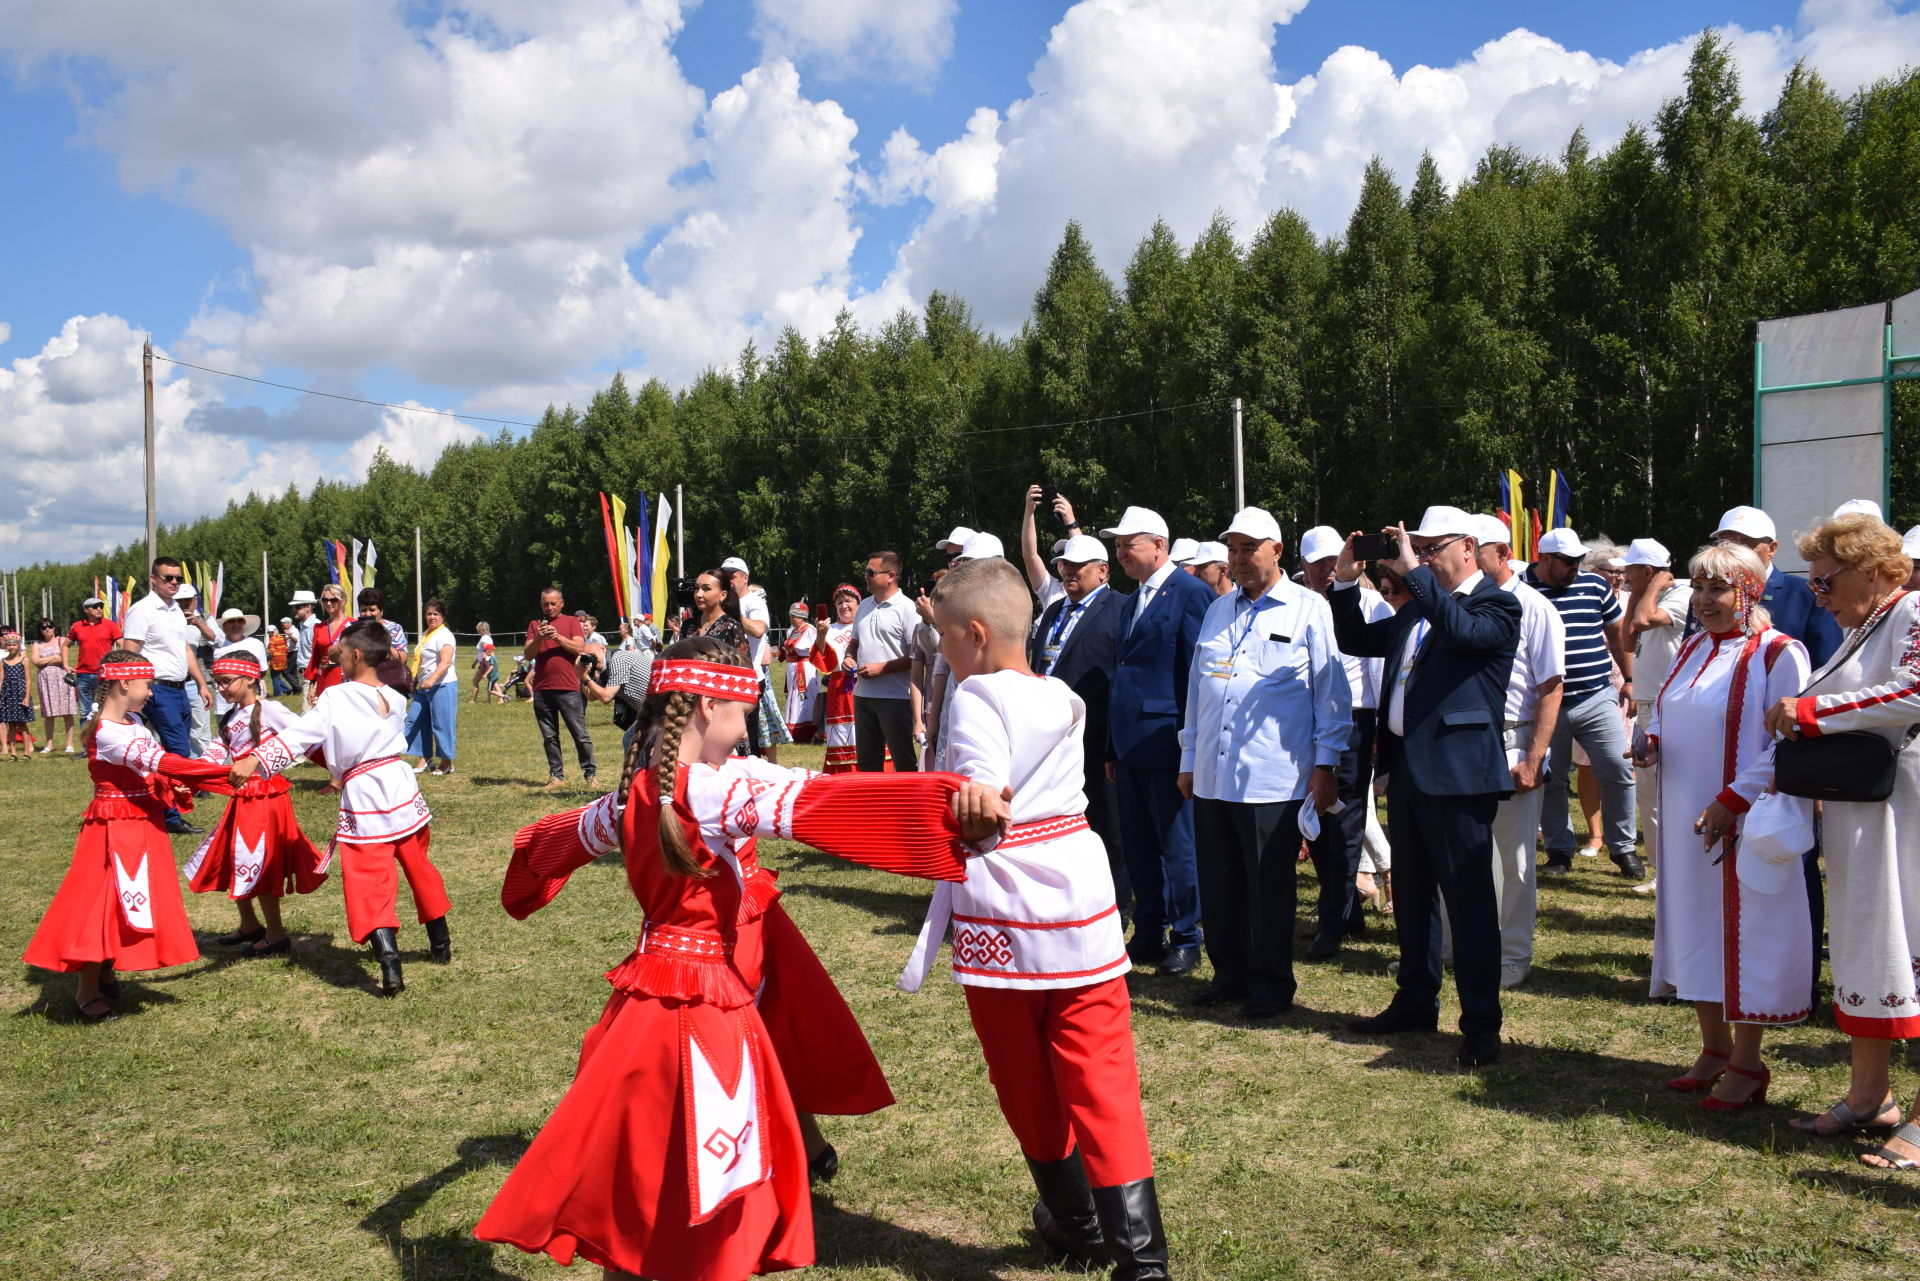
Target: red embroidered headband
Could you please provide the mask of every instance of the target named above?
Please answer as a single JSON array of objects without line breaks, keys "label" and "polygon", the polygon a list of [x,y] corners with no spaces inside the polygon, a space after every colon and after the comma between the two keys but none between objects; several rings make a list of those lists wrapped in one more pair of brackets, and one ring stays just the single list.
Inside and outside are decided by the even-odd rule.
[{"label": "red embroidered headband", "polygon": [[648,695],[678,691],[730,701],[752,703],[758,701],[758,675],[750,668],[696,660],[656,661],[653,667],[648,689]]},{"label": "red embroidered headband", "polygon": [[861,598],[862,592],[851,584],[843,583],[835,588],[832,594],[836,597],[843,593],[851,595],[857,599]]},{"label": "red embroidered headband", "polygon": [[212,665],[212,671],[215,676],[226,675],[243,676],[256,679],[261,675],[261,669],[256,660],[246,654],[230,654],[215,659]]},{"label": "red embroidered headband", "polygon": [[101,679],[107,681],[120,681],[140,679],[154,679],[156,675],[154,667],[149,661],[141,659],[103,663],[100,670]]}]

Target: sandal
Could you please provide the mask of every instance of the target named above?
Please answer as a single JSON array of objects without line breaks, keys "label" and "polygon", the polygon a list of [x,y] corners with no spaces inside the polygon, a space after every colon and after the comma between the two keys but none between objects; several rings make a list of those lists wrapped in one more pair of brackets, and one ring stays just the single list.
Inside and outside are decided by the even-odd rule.
[{"label": "sandal", "polygon": [[245,958],[259,958],[290,955],[292,937],[288,935],[276,942],[267,943],[263,939],[241,950],[240,955]]},{"label": "sandal", "polygon": [[109,1000],[118,999],[121,995],[121,986],[116,976],[112,970],[103,966],[100,976],[100,989],[102,997]]},{"label": "sandal", "polygon": [[[1693,1092],[1712,1087],[1725,1072],[1725,1067],[1705,1077],[1684,1075],[1670,1079],[1666,1084],[1668,1089],[1679,1092]],[[1730,1054],[1703,1049],[1699,1057],[1717,1061],[1724,1064],[1730,1060]]]},{"label": "sandal", "polygon": [[[75,1009],[79,1018],[86,1023],[95,1024],[114,1019],[119,1017],[119,1013],[102,998],[98,997],[82,1006],[76,999]],[[100,1007],[100,1013],[92,1012],[95,1007]]]},{"label": "sandal", "polygon": [[[1856,1114],[1843,1098],[1824,1113],[1805,1113],[1790,1119],[1789,1123],[1794,1129],[1820,1137],[1830,1137],[1850,1133],[1881,1129],[1891,1130],[1900,1124],[1899,1108],[1894,1099],[1890,1098],[1868,1115]],[[1823,1131],[1816,1128],[1818,1121],[1823,1117],[1832,1117],[1837,1124],[1832,1130]],[[1891,1120],[1885,1119],[1889,1110],[1895,1114]]]},{"label": "sandal", "polygon": [[252,944],[264,939],[266,934],[265,927],[261,926],[249,931],[243,930],[236,930],[218,937],[214,940],[217,945],[228,947],[238,947]]},{"label": "sandal", "polygon": [[[1920,1159],[1899,1156],[1887,1150],[1885,1144],[1868,1150],[1861,1154],[1861,1162],[1869,1168],[1892,1172],[1902,1172],[1920,1169]],[[1920,1124],[1908,1122],[1897,1129],[1891,1137],[1904,1142],[1916,1149],[1920,1149]],[[1877,1164],[1867,1161],[1866,1157],[1873,1157],[1886,1164]]]}]

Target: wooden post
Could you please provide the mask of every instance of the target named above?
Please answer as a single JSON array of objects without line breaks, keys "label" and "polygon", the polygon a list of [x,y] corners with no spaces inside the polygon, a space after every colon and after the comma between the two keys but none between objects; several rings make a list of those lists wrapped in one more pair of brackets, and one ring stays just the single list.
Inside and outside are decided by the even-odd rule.
[{"label": "wooden post", "polygon": [[268,553],[263,549],[261,557],[262,565],[262,593],[263,609],[262,618],[263,628],[273,624],[273,614],[270,606]]},{"label": "wooden post", "polygon": [[414,545],[416,624],[416,634],[421,636],[425,634],[423,595],[423,576],[421,560],[421,529],[417,525],[414,529]]},{"label": "wooden post", "polygon": [[156,540],[155,431],[153,369],[153,354],[150,339],[143,343],[143,378],[146,524],[147,562],[149,570],[157,554]]},{"label": "wooden post", "polygon": [[678,566],[678,576],[686,577],[684,541],[684,500],[683,485],[676,483],[675,491],[676,554],[675,559]]}]

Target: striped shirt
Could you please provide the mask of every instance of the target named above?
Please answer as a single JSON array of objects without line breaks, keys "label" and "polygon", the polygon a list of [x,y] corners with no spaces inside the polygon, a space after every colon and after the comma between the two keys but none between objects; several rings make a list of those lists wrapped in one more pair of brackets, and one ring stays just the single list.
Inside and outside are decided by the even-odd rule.
[{"label": "striped shirt", "polygon": [[1625,613],[1609,583],[1601,575],[1580,571],[1566,588],[1556,589],[1546,586],[1530,568],[1525,580],[1558,608],[1565,627],[1565,657],[1564,704],[1569,706],[1609,686],[1612,661],[1604,631],[1605,627],[1622,619]]}]

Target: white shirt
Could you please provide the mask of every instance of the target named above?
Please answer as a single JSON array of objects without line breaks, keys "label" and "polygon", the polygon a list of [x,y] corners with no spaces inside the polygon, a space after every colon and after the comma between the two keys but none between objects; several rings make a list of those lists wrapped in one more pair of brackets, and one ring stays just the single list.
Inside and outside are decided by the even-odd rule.
[{"label": "white shirt", "polygon": [[1507,690],[1504,717],[1516,726],[1534,721],[1540,699],[1540,686],[1553,678],[1565,676],[1565,626],[1559,610],[1543,595],[1515,574],[1500,587],[1518,598],[1522,607],[1521,630]]},{"label": "white shirt", "polygon": [[1140,585],[1134,596],[1133,617],[1136,621],[1174,572],[1180,572],[1180,567],[1169,560]]},{"label": "white shirt", "polygon": [[1039,604],[1039,611],[1043,611],[1054,601],[1060,599],[1066,595],[1064,584],[1057,575],[1050,572],[1036,593]]},{"label": "white shirt", "polygon": [[1238,590],[1216,599],[1203,617],[1189,672],[1185,723],[1180,732],[1181,771],[1193,774],[1193,794],[1203,799],[1259,803],[1286,802],[1305,798],[1314,766],[1337,767],[1351,733],[1353,700],[1345,663],[1334,641],[1331,613],[1326,599],[1282,576],[1257,602]]},{"label": "white shirt", "polygon": [[[1431,628],[1429,622],[1416,613],[1413,634],[1403,653],[1399,667],[1387,699],[1387,727],[1394,734],[1405,737],[1405,690],[1420,651]],[[1450,594],[1463,598],[1471,594],[1486,575],[1477,569]]]},{"label": "white shirt", "polygon": [[1633,693],[1636,703],[1650,704],[1657,698],[1682,642],[1692,594],[1691,584],[1674,583],[1660,593],[1656,606],[1670,618],[1667,624],[1646,629],[1636,636],[1634,651]]},{"label": "white shirt", "polygon": [[[1353,706],[1358,709],[1378,709],[1384,658],[1359,658],[1341,653],[1349,684],[1353,692]],[[1371,623],[1393,615],[1393,609],[1377,591],[1360,585],[1362,620]]]},{"label": "white shirt", "polygon": [[428,825],[431,816],[410,768],[403,760],[408,700],[390,689],[348,680],[323,692],[311,711],[266,736],[256,749],[262,777],[283,773],[317,747],[322,749],[331,778],[342,786],[336,841],[351,844],[391,843]]},{"label": "white shirt", "polygon": [[122,622],[123,638],[141,643],[141,656],[154,666],[156,679],[178,681],[188,677],[187,656],[189,649],[200,638],[177,603],[166,602],[151,593],[129,607]]},{"label": "white shirt", "polygon": [[[743,620],[756,621],[764,626],[770,626],[770,614],[766,597],[763,590],[755,585],[739,602]],[[763,671],[769,664],[769,645],[767,635],[753,636],[749,631],[747,639],[750,660],[754,667]]]},{"label": "white shirt", "polygon": [[[897,591],[885,601],[872,597],[864,598],[858,608],[853,626],[855,646],[854,658],[857,665],[886,662],[907,657],[913,632],[919,621],[915,607],[903,592]],[[861,675],[855,680],[855,697],[906,699],[910,697],[910,674],[906,669],[875,677]]]},{"label": "white shirt", "polygon": [[454,667],[456,643],[452,632],[443,625],[425,635],[420,642],[418,668],[415,678],[417,688],[432,688],[423,684],[432,676],[443,650],[447,655],[447,669],[440,682],[458,681]]}]

